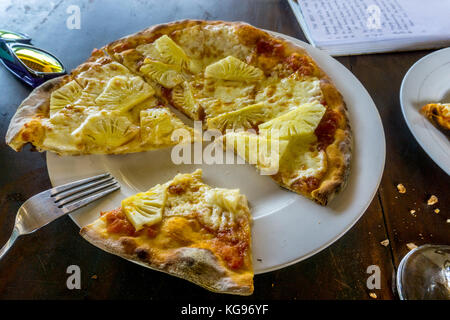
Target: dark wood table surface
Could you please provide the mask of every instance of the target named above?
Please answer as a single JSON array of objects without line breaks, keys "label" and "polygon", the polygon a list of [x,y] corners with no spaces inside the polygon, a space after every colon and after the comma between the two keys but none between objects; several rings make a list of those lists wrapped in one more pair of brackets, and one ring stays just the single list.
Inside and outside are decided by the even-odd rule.
[{"label": "dark wood table surface", "polygon": [[[64,217],[32,234],[22,237],[0,262],[0,299],[169,299],[196,298],[209,301],[264,299],[371,299],[369,293],[374,292],[378,299],[396,299],[394,275],[399,262],[408,251],[407,244],[450,244],[450,224],[446,221],[450,217],[449,176],[434,163],[418,144],[407,127],[400,110],[399,91],[402,79],[411,65],[430,51],[354,56],[336,58],[360,80],[375,101],[384,126],[387,148],[386,166],[380,187],[370,206],[356,225],[332,245],[309,259],[280,270],[255,276],[255,291],[252,297],[235,297],[211,293],[186,281],[144,268],[102,251],[90,245],[78,235],[78,228],[69,217]],[[188,18],[216,20],[245,21],[258,27],[276,31],[304,40],[304,36],[288,4],[283,0],[246,0],[150,1],[60,0],[54,1],[0,1],[0,28],[24,32],[32,36],[34,44],[51,52],[62,59],[69,70],[84,61],[93,49],[154,24]],[[28,147],[20,153],[15,152],[4,143],[4,137],[10,120],[21,101],[29,94],[30,90],[4,69],[0,68],[0,189],[0,244],[4,243],[9,237],[17,210],[26,199],[39,192],[51,187],[47,171],[45,154],[30,151]],[[81,270],[81,290],[69,290],[66,286],[67,275],[66,270],[69,265],[78,265]],[[66,28],[67,8],[74,3],[81,8],[81,30]],[[381,289],[367,289],[367,268],[371,265],[378,265],[381,272]],[[438,196],[438,204],[431,207],[425,203],[431,194]],[[407,189],[406,194],[398,194],[396,186],[401,182]],[[391,243],[386,247],[379,243],[388,238]],[[438,214],[434,212],[435,207],[441,209]],[[409,210],[416,210],[414,217]]]}]

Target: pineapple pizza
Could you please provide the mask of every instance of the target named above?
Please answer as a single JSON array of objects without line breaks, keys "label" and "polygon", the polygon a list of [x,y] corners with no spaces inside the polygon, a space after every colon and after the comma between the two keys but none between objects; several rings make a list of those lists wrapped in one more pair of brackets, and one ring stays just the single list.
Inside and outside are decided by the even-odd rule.
[{"label": "pineapple pizza", "polygon": [[[259,157],[258,147],[277,140],[279,169],[270,175],[278,184],[324,205],[345,185],[349,172],[352,149],[352,137],[346,107],[341,95],[330,79],[302,48],[245,23],[236,22],[185,20],[151,27],[113,42],[93,52],[91,57],[68,75],[47,82],[35,90],[23,102],[11,122],[6,138],[7,143],[18,152],[28,142],[41,151],[48,150],[63,155],[92,154],[120,154],[165,148],[181,142],[172,140],[172,133],[180,128],[188,131],[193,139],[194,131],[172,112],[173,107],[193,120],[202,121],[204,128],[218,130],[223,134],[222,139],[227,147],[234,148],[237,153],[263,171],[267,166],[266,157]],[[235,141],[246,146],[238,151]],[[249,159],[256,149],[256,161]]]}]

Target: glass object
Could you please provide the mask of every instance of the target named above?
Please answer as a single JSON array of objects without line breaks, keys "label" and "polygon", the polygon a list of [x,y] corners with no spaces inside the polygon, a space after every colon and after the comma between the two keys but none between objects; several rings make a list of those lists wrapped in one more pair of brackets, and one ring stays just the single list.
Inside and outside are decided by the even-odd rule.
[{"label": "glass object", "polygon": [[396,281],[399,297],[403,300],[430,300],[434,299],[445,300],[450,300],[450,246],[444,245],[424,245],[410,251],[401,261],[398,268]]}]

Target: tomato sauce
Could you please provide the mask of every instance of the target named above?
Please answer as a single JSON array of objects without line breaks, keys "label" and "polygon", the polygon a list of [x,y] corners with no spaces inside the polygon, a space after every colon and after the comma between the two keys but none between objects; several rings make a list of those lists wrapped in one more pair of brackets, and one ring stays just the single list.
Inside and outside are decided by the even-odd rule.
[{"label": "tomato sauce", "polygon": [[328,108],[321,120],[315,131],[318,141],[319,147],[318,145],[319,150],[325,150],[327,146],[334,142],[335,137],[334,137],[340,118],[339,114],[334,111]]},{"label": "tomato sauce", "polygon": [[274,55],[281,55],[282,51],[282,45],[272,40],[268,40],[263,38],[261,38],[257,41],[256,46],[256,50],[257,54],[262,55],[262,54],[271,56]]},{"label": "tomato sauce", "polygon": [[300,75],[305,76],[312,76],[314,73],[315,69],[313,65],[308,58],[309,57],[299,55],[299,54],[294,53],[285,59],[285,63],[287,64],[289,68],[296,72]]}]

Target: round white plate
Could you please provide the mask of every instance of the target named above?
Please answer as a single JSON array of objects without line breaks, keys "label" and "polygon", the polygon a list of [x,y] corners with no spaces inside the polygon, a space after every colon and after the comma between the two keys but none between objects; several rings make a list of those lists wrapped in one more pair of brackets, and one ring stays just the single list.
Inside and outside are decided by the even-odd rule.
[{"label": "round white plate", "polygon": [[299,40],[284,35],[276,34],[305,48],[327,74],[331,77],[342,94],[348,107],[355,140],[351,174],[347,186],[327,207],[323,207],[301,196],[281,188],[269,177],[259,175],[253,167],[247,164],[221,165],[174,165],[171,160],[171,149],[123,155],[98,155],[63,157],[47,152],[48,172],[53,185],[58,185],[103,172],[110,172],[121,183],[121,189],[101,200],[71,215],[77,226],[84,226],[98,218],[100,212],[117,208],[125,197],[147,190],[156,184],[165,182],[180,172],[191,172],[198,168],[202,169],[205,183],[218,187],[229,188],[239,188],[248,198],[254,221],[252,229],[253,257],[255,273],[262,273],[278,269],[305,259],[322,250],[338,239],[355,224],[368,207],[377,190],[383,173],[385,158],[385,139],[382,124],[375,105],[366,90],[350,71],[329,55]]},{"label": "round white plate", "polygon": [[437,164],[450,176],[450,140],[425,117],[419,112],[421,107],[426,104],[435,102],[450,103],[450,48],[445,48],[434,52],[422,58],[413,65],[406,74],[402,82],[400,92],[400,101],[403,114],[407,124],[414,137],[425,151],[433,160]]}]

